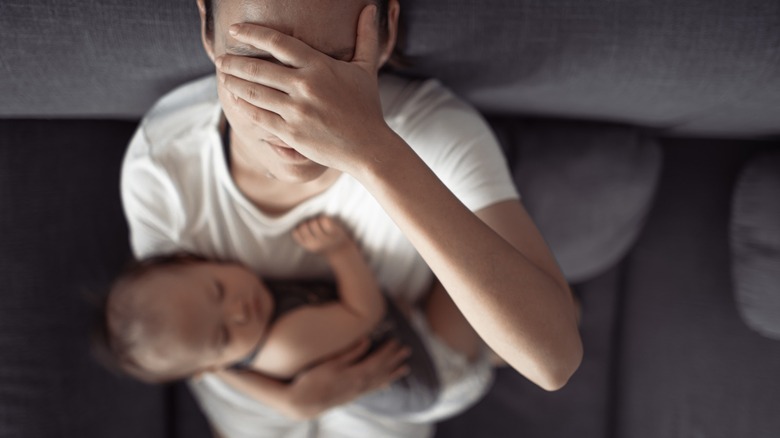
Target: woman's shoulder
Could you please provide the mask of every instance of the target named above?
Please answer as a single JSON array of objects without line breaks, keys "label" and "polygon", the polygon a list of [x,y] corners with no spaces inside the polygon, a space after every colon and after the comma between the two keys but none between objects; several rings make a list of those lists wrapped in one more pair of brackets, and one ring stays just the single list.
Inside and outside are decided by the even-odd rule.
[{"label": "woman's shoulder", "polygon": [[390,73],[383,73],[379,79],[380,96],[385,117],[391,119],[402,117],[408,117],[410,113],[422,110],[429,110],[450,101],[457,101],[457,97],[435,78],[413,78]]},{"label": "woman's shoulder", "polygon": [[180,85],[164,95],[151,107],[142,120],[139,128],[150,149],[162,152],[166,146],[185,135],[194,133],[202,129],[214,129],[219,119],[220,109],[216,88],[216,79],[214,75],[209,75]]},{"label": "woman's shoulder", "polygon": [[381,75],[379,80],[380,96],[385,117],[389,125],[395,129],[412,129],[419,126],[421,122],[433,122],[451,125],[455,128],[466,119],[481,119],[479,112],[469,103],[458,96],[438,80],[434,78],[421,79],[386,73]]}]

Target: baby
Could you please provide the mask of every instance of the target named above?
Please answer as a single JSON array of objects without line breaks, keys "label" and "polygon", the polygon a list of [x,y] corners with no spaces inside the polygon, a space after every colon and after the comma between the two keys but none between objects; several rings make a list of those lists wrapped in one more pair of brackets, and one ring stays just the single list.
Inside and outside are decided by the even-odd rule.
[{"label": "baby", "polygon": [[111,288],[106,304],[103,349],[109,352],[119,369],[143,381],[157,383],[192,377],[204,372],[223,372],[227,369],[240,369],[288,382],[299,373],[370,335],[375,345],[393,337],[412,349],[407,364],[411,372],[386,389],[361,398],[358,402],[374,412],[395,415],[420,411],[434,403],[438,394],[439,382],[432,360],[422,341],[403,316],[383,294],[359,248],[338,221],[324,215],[304,222],[294,229],[293,237],[303,248],[326,258],[335,276],[336,284],[310,281],[264,281],[242,264],[217,262],[186,254],[156,257],[143,261],[122,275]]}]

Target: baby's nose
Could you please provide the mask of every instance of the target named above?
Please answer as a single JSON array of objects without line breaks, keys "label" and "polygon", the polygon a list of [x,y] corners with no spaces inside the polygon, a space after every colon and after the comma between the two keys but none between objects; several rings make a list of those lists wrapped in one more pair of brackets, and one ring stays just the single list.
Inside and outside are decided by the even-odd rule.
[{"label": "baby's nose", "polygon": [[229,308],[229,312],[228,317],[231,322],[235,324],[246,324],[249,320],[249,309],[246,300],[236,299]]}]

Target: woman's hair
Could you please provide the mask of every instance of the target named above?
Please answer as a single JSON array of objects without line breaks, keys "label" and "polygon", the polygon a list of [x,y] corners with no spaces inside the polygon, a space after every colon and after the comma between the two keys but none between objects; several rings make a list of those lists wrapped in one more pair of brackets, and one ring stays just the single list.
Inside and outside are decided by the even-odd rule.
[{"label": "woman's hair", "polygon": [[[388,37],[388,24],[389,0],[369,0],[377,4],[378,21],[380,32],[380,41],[384,43]],[[394,67],[403,67],[408,65],[408,61],[400,48],[403,34],[403,28],[399,25],[397,42],[395,46],[388,62],[389,66]],[[214,35],[214,15],[215,7],[221,0],[205,0],[206,30],[207,37],[213,41]]]},{"label": "woman's hair", "polygon": [[135,305],[128,288],[153,271],[162,267],[180,266],[207,261],[206,259],[197,255],[182,252],[172,254],[160,255],[130,262],[110,286],[108,293],[103,296],[98,305],[100,313],[92,333],[92,351],[97,360],[107,368],[120,374],[129,375],[139,380],[149,383],[163,383],[187,377],[186,375],[158,373],[152,373],[138,363],[135,356],[138,350],[148,338],[147,330],[141,330],[142,334],[136,329],[139,323],[153,330],[156,322],[152,312],[147,312]]}]

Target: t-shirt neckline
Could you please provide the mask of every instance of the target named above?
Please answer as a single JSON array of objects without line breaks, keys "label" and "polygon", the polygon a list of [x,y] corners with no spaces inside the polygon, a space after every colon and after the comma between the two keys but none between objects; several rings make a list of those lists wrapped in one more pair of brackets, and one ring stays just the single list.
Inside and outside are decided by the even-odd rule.
[{"label": "t-shirt neckline", "polygon": [[321,192],[305,200],[281,215],[270,215],[264,212],[242,193],[233,179],[229,160],[231,152],[229,143],[226,147],[224,142],[229,133],[229,123],[225,120],[225,132],[220,132],[220,124],[224,117],[221,107],[217,101],[214,117],[210,124],[210,131],[213,135],[211,140],[213,161],[219,182],[225,187],[230,196],[234,198],[238,204],[266,226],[270,227],[289,228],[295,225],[304,218],[304,214],[307,210],[322,211],[325,206],[325,200],[330,193],[336,190],[337,186],[344,183],[349,176],[343,172],[331,185]]}]

